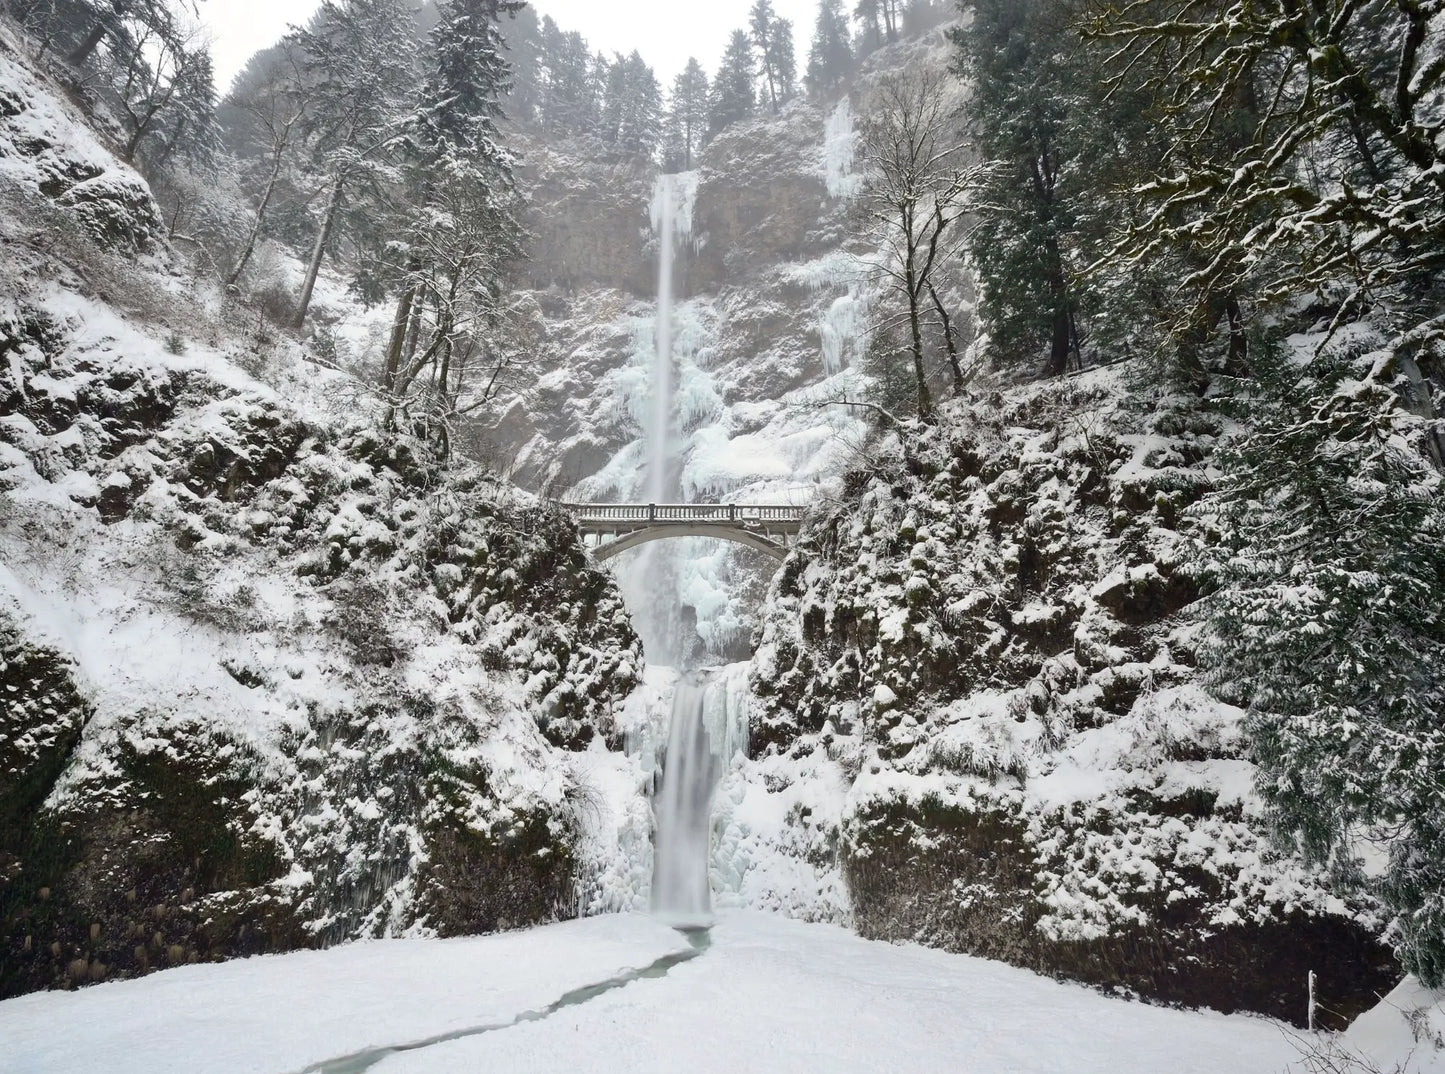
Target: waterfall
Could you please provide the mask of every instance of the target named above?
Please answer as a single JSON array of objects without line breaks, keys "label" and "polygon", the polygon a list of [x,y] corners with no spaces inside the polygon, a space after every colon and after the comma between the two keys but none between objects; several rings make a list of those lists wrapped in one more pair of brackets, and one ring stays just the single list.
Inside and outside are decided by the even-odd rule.
[{"label": "waterfall", "polygon": [[[695,921],[711,912],[710,863],[711,808],[715,789],[739,739],[725,690],[705,674],[692,674],[678,680],[653,798],[654,836],[651,898],[652,910],[673,920]],[[658,292],[644,482],[646,502],[667,503],[679,500],[680,440],[674,429],[675,391],[673,363],[677,254],[692,237],[692,214],[698,181],[697,173],[659,176],[654,194],[651,219],[658,246]],[[645,547],[627,572],[626,584],[650,661],[686,669],[694,666],[696,641],[685,636],[692,631],[676,602],[676,550],[662,543]]]},{"label": "waterfall", "polygon": [[647,497],[650,504],[669,500],[669,465],[672,453],[670,432],[673,397],[672,377],[675,255],[678,237],[677,218],[677,189],[674,176],[664,175],[659,177],[653,208],[654,226],[659,241],[659,274],[656,337],[656,352],[654,357],[647,479]]},{"label": "waterfall", "polygon": [[722,766],[705,725],[706,683],[691,677],[679,682],[672,708],[671,726],[658,789],[653,803],[656,822],[652,900],[653,912],[671,917],[694,918],[710,912],[709,855],[712,798]]},{"label": "waterfall", "polygon": [[713,800],[722,775],[738,753],[747,749],[747,664],[740,664],[687,675],[678,682],[673,700],[666,748],[662,758],[661,779],[652,800],[656,828],[651,906],[656,913],[677,920],[695,920],[711,911]]}]

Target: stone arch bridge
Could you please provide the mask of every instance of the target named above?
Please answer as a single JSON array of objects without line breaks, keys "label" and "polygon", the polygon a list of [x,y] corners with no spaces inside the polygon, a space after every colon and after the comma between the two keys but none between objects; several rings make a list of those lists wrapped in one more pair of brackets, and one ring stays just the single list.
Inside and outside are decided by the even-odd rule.
[{"label": "stone arch bridge", "polygon": [[791,540],[800,532],[805,509],[789,506],[729,504],[723,505],[690,504],[686,505],[616,505],[563,503],[559,505],[575,517],[585,538],[593,538],[592,550],[596,561],[603,562],[629,550],[655,541],[684,537],[707,537],[735,542],[765,553],[780,561],[787,557]]}]

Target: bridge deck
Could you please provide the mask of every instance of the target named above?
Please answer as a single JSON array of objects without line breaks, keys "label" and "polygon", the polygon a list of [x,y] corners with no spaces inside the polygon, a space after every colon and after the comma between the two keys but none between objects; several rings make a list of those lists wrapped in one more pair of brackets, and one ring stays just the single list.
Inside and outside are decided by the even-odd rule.
[{"label": "bridge deck", "polygon": [[782,534],[796,534],[802,527],[804,508],[776,505],[641,504],[619,505],[585,504],[563,504],[577,519],[584,533],[611,534],[654,528],[712,526],[747,529]]}]

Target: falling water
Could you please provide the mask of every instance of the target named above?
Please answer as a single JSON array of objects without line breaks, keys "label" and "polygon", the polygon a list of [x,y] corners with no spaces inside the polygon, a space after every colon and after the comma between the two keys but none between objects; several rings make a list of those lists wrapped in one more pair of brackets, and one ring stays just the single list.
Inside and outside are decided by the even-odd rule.
[{"label": "falling water", "polygon": [[672,722],[662,769],[661,785],[654,799],[656,826],[652,904],[655,913],[686,919],[706,915],[711,909],[708,868],[712,797],[720,774],[721,760],[714,750],[705,719],[707,684],[691,676],[679,683],[673,705]]},{"label": "falling water", "polygon": [[674,176],[659,176],[654,208],[654,223],[659,243],[659,275],[655,355],[653,369],[651,425],[649,432],[649,461],[647,477],[647,496],[650,503],[665,502],[669,497],[669,465],[672,455],[670,429],[673,398],[672,379],[674,296],[674,264],[678,238],[677,217],[677,188]]},{"label": "falling water", "polygon": [[[709,855],[712,797],[721,772],[727,734],[718,733],[716,746],[708,728],[709,686],[702,676],[690,676],[679,682],[673,703],[670,730],[654,800],[655,835],[652,910],[673,920],[696,921],[710,912]],[[691,204],[697,176],[660,176],[653,202],[653,224],[659,247],[656,349],[653,358],[646,489],[648,503],[666,503],[676,498],[677,439],[672,435],[675,272],[677,250],[691,233]],[[634,577],[650,590],[641,605],[649,610],[640,622],[651,659],[676,665],[685,664],[690,648],[680,639],[679,622],[672,599],[676,586],[665,584],[676,568],[665,545],[650,545],[637,561]]]}]

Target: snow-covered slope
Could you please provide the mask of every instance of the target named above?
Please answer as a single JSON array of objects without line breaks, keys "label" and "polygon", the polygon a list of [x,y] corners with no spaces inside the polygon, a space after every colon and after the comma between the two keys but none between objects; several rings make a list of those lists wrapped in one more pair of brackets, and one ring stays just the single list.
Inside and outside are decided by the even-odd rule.
[{"label": "snow-covered slope", "polygon": [[[1300,1053],[1284,1027],[1268,1020],[1166,1010],[1120,1001],[984,960],[864,941],[837,928],[744,914],[723,916],[699,956],[679,960],[680,937],[642,919],[599,919],[506,936],[441,944],[395,941],[211,967],[190,967],[72,995],[33,996],[0,1004],[0,1030],[9,1058],[28,1074],[59,1074],[91,1061],[112,1074],[279,1074],[283,1071],[470,1072],[619,1072],[683,1070],[699,1074],[905,1071],[920,1074],[1281,1074]],[[619,973],[670,956],[647,975]]]},{"label": "snow-covered slope", "polygon": [[621,754],[616,712],[640,676],[640,652],[615,586],[588,564],[570,521],[478,473],[441,470],[418,442],[379,432],[365,384],[303,362],[292,348],[257,335],[252,315],[170,273],[144,182],[112,157],[7,37],[0,39],[0,613],[0,994],[138,973],[171,964],[407,931],[480,932],[572,914],[592,899],[597,876],[615,872],[621,825],[645,775]]},{"label": "snow-covered slope", "polygon": [[1353,1016],[1398,980],[1374,906],[1340,897],[1326,875],[1272,851],[1239,711],[1210,699],[1199,683],[1191,607],[1199,594],[1189,568],[1197,527],[1187,509],[1206,490],[1221,420],[1193,398],[1123,387],[1127,366],[953,403],[939,424],[883,445],[872,463],[845,478],[839,501],[820,512],[771,590],[753,669],[752,759],[728,779],[719,825],[755,864],[741,883],[747,899],[850,921],[867,936],[925,941],[1172,1001],[1305,1019],[1304,981],[1317,973],[1322,1003],[1334,1013]]}]

